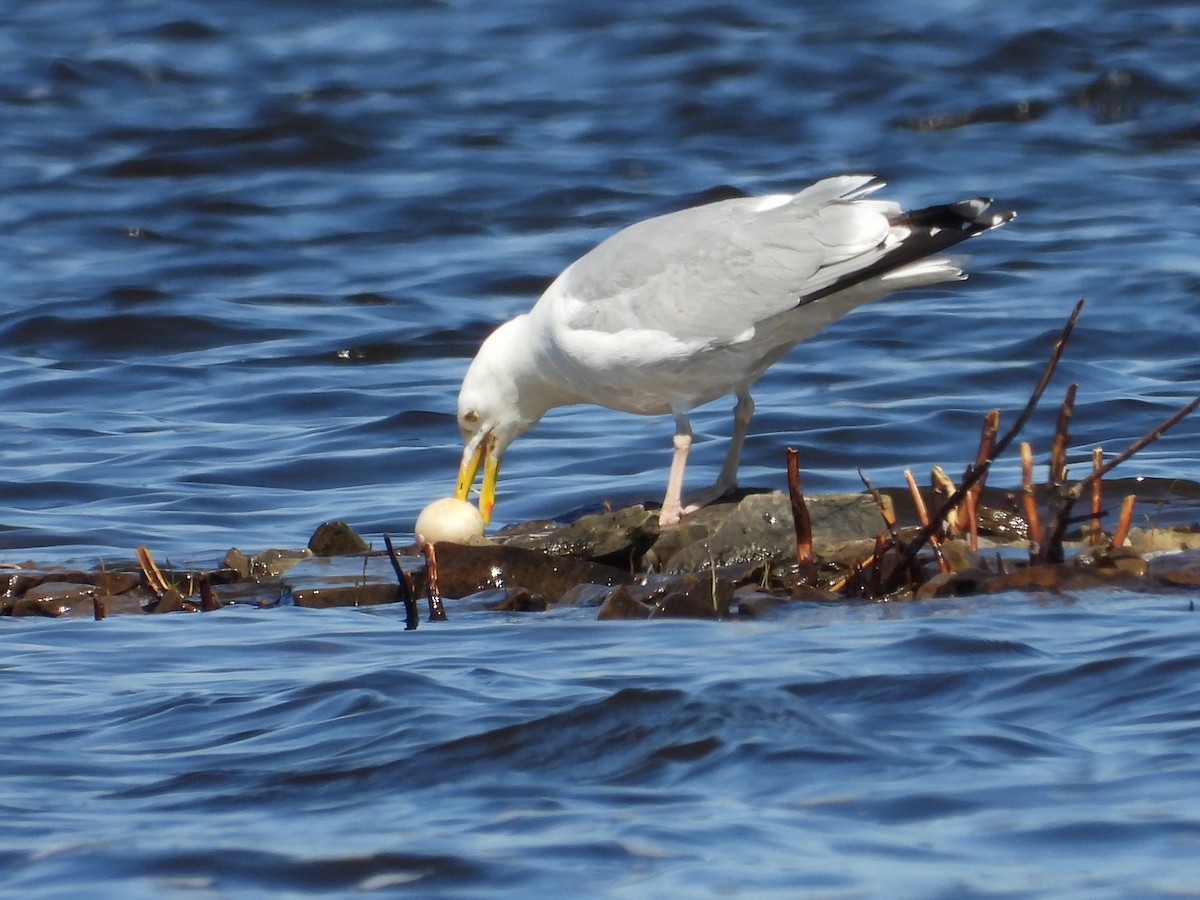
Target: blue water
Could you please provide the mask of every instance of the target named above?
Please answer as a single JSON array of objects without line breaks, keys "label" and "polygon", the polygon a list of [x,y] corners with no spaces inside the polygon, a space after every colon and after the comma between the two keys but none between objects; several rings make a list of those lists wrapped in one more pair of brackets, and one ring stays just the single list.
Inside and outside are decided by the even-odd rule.
[{"label": "blue water", "polygon": [[[98,564],[146,543],[160,559],[209,564],[230,547],[302,546],[318,522],[341,517],[368,536],[409,531],[418,509],[449,489],[459,454],[453,396],[474,347],[497,322],[526,308],[560,268],[615,228],[730,187],[750,192],[794,189],[833,171],[877,171],[906,206],[987,193],[1021,217],[970,245],[970,282],[917,292],[858,311],[788,357],[761,381],[742,482],[781,487],[783,447],[799,446],[807,491],[859,489],[857,466],[885,485],[937,462],[956,472],[973,455],[982,413],[1019,410],[1074,300],[1089,301],[1045,406],[1025,432],[1043,461],[1059,395],[1079,381],[1071,459],[1078,469],[1097,444],[1114,453],[1200,391],[1200,93],[1196,79],[1200,7],[1178,3],[725,3],[315,3],[47,0],[0,11],[0,560]],[[759,624],[593,623],[583,610],[510,618],[451,606],[451,623],[404,633],[400,612],[278,610],[91,622],[0,621],[8,701],[0,714],[6,777],[0,789],[0,872],[19,895],[205,896],[256,893],[578,893],[866,896],[1148,896],[1198,892],[1196,624],[1185,595],[1094,594],[879,607],[804,607]],[[661,496],[672,424],[580,407],[552,413],[507,454],[496,515],[500,523]],[[1200,480],[1199,424],[1186,422],[1136,458],[1122,474]],[[697,413],[691,484],[714,478],[730,418],[725,400]],[[1156,514],[1190,522],[1197,510],[1168,499]],[[992,481],[1011,484],[1017,465],[1005,459]]]}]

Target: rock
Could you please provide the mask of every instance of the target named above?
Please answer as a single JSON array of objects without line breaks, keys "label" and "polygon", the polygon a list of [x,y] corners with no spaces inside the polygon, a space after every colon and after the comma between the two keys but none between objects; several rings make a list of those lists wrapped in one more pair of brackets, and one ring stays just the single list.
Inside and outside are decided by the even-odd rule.
[{"label": "rock", "polygon": [[550,605],[546,597],[540,594],[534,594],[525,588],[519,587],[505,591],[503,598],[486,607],[492,611],[515,612],[544,612]]},{"label": "rock", "polygon": [[[487,588],[507,588],[522,587],[551,599],[557,598],[573,587],[585,583],[612,586],[634,580],[628,572],[604,565],[563,557],[555,557],[538,551],[502,545],[473,546],[438,542],[434,547],[437,561],[439,591],[444,598],[460,598]],[[413,572],[415,592],[419,595],[425,591],[425,574],[423,570]]]},{"label": "rock", "polygon": [[322,523],[311,536],[307,546],[313,555],[320,557],[327,557],[359,554],[369,552],[369,546],[345,521],[333,520]]},{"label": "rock", "polygon": [[610,591],[606,597],[597,614],[597,620],[642,619],[646,619],[650,617],[652,611],[649,606],[633,598],[627,586],[618,586]]},{"label": "rock", "polygon": [[[795,559],[795,533],[789,496],[780,492],[747,495],[725,518],[711,535],[682,549],[671,557],[662,569],[668,573],[701,571],[715,564],[719,566],[763,560],[783,561]],[[828,547],[852,539],[858,539],[882,530],[882,522],[876,502],[867,494],[818,495],[806,500],[812,520],[814,551],[820,557]]]},{"label": "rock", "polygon": [[687,574],[669,582],[669,587],[655,602],[650,618],[728,618],[735,587],[732,583],[723,579],[693,574]]},{"label": "rock", "polygon": [[312,557],[314,552],[307,549],[301,550],[267,549],[249,558],[236,547],[226,553],[222,565],[244,578],[257,578],[281,575],[301,560]]},{"label": "rock", "polygon": [[23,598],[33,600],[54,599],[70,604],[77,601],[84,600],[89,603],[97,593],[95,585],[61,581],[45,581],[25,592]]},{"label": "rock", "polygon": [[558,556],[564,556],[593,561],[626,569],[637,569],[643,555],[655,541],[659,534],[657,513],[646,510],[644,506],[636,505],[615,511],[584,516],[571,523],[540,534],[516,534],[505,539],[505,545],[537,550]]},{"label": "rock", "polygon": [[1162,584],[1177,587],[1200,587],[1200,550],[1188,550],[1182,552],[1157,556],[1150,560],[1148,567],[1149,575]]},{"label": "rock", "polygon": [[1079,567],[1071,563],[1053,565],[1032,564],[1008,573],[986,577],[978,586],[980,593],[991,594],[1009,590],[1036,591],[1053,591],[1082,590],[1097,587],[1121,587],[1135,589],[1144,585],[1144,580],[1117,569],[1091,569]]},{"label": "rock", "polygon": [[586,607],[598,606],[603,603],[605,597],[611,589],[607,586],[587,583],[583,583],[570,588],[556,599],[555,605],[567,607],[573,606]]},{"label": "rock", "polygon": [[979,568],[964,567],[956,571],[936,574],[920,585],[914,593],[914,599],[919,600],[964,596],[968,596],[979,592],[982,584],[993,575]]},{"label": "rock", "polygon": [[13,600],[8,609],[8,614],[14,616],[34,616],[57,617],[69,614],[71,610],[71,605],[52,597],[38,598],[30,598],[22,596]]},{"label": "rock", "polygon": [[381,554],[351,556],[347,555],[313,556],[296,562],[281,578],[283,595],[289,596],[296,606],[310,608],[353,607],[398,602],[400,596],[398,583],[388,556]]},{"label": "rock", "polygon": [[1141,554],[1160,551],[1176,551],[1194,549],[1200,549],[1200,533],[1195,528],[1179,526],[1159,529],[1130,528],[1129,533],[1129,542],[1132,549]]}]

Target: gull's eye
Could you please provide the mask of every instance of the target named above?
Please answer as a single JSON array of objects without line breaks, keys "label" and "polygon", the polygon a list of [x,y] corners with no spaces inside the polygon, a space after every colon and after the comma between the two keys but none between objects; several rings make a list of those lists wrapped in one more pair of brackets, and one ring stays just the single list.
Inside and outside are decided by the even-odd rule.
[{"label": "gull's eye", "polygon": [[463,414],[462,419],[465,424],[475,424],[479,419],[479,414],[474,410],[469,410]]}]

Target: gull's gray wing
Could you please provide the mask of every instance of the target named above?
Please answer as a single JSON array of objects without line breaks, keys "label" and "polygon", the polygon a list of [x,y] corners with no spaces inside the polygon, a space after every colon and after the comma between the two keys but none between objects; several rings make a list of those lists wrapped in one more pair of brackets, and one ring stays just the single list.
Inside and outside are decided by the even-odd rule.
[{"label": "gull's gray wing", "polygon": [[757,323],[940,250],[1001,221],[977,219],[988,201],[977,200],[905,214],[892,202],[862,198],[883,184],[870,176],[840,176],[820,181],[798,194],[745,198],[717,202],[646,220],[617,232],[570,266],[559,279],[559,294],[572,300],[569,327],[615,333],[629,329],[653,329],[681,340],[717,345],[741,340]]}]

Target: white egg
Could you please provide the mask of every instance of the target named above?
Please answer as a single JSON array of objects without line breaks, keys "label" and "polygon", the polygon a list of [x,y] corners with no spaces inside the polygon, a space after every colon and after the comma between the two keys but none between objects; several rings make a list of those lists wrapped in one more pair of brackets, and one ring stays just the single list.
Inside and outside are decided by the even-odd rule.
[{"label": "white egg", "polygon": [[466,501],[450,497],[444,497],[434,501],[427,505],[418,516],[414,529],[418,541],[426,541],[430,543],[445,542],[464,544],[477,542],[484,535],[484,525],[478,509]]}]

